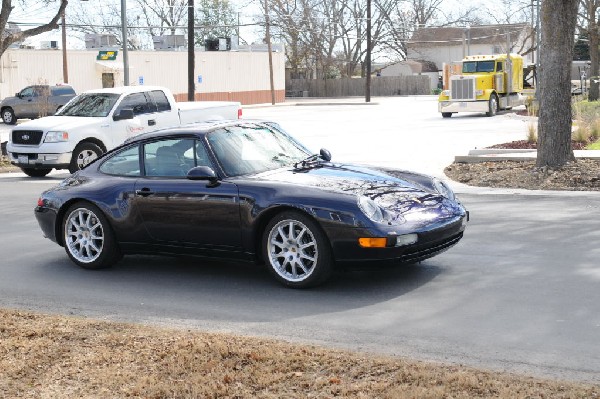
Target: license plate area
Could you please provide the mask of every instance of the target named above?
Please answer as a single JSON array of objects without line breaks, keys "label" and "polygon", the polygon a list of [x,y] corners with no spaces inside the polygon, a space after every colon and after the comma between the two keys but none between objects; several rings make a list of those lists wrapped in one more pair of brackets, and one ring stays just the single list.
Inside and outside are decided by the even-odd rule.
[{"label": "license plate area", "polygon": [[29,163],[29,159],[28,155],[18,155],[18,163],[21,164],[27,164]]}]

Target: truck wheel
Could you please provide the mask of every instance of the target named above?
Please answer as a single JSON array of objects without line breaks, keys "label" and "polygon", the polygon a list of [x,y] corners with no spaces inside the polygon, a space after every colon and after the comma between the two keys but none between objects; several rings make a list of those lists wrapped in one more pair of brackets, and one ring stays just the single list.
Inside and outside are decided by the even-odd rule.
[{"label": "truck wheel", "polygon": [[14,112],[12,108],[6,108],[2,110],[2,119],[5,124],[12,125],[16,124],[17,119],[16,118]]},{"label": "truck wheel", "polygon": [[489,110],[486,114],[486,116],[491,117],[496,115],[498,108],[498,100],[496,95],[494,94],[490,97],[489,102]]},{"label": "truck wheel", "polygon": [[21,169],[27,176],[34,177],[43,177],[50,173],[52,169],[52,168],[37,169],[31,168],[21,168]]},{"label": "truck wheel", "polygon": [[452,113],[450,112],[442,112],[442,117],[445,118],[450,118],[452,115]]},{"label": "truck wheel", "polygon": [[84,142],[77,145],[74,150],[72,156],[71,162],[69,166],[69,170],[72,174],[81,169],[103,154],[103,150],[97,145],[93,143],[89,142]]}]

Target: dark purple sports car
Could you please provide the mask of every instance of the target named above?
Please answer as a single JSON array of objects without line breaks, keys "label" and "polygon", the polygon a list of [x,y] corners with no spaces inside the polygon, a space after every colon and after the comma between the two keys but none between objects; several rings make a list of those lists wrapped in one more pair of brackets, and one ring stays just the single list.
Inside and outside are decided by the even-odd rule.
[{"label": "dark purple sports car", "polygon": [[65,247],[68,256],[79,266],[90,269],[109,267],[129,253],[164,253],[236,258],[264,262],[277,280],[290,287],[309,287],[323,282],[329,277],[336,262],[364,262],[376,260],[395,260],[401,263],[411,263],[434,256],[456,244],[462,237],[469,215],[444,181],[417,173],[331,162],[331,155],[326,150],[313,154],[273,122],[231,121],[201,124],[140,135],[111,151],[42,194],[34,213],[46,237]]}]

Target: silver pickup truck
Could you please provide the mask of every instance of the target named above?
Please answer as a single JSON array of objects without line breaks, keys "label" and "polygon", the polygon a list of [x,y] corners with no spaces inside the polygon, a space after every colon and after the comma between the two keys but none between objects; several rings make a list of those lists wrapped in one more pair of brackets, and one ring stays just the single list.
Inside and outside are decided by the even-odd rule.
[{"label": "silver pickup truck", "polygon": [[11,97],[4,98],[0,103],[0,114],[5,124],[15,125],[18,119],[25,118],[34,119],[40,117],[52,115],[76,95],[74,89],[68,85],[33,85],[25,88]]}]

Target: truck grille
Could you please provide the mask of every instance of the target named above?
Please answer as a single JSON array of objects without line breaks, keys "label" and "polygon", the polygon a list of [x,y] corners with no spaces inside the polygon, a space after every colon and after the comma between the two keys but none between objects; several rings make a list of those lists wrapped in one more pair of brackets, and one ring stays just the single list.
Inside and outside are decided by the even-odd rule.
[{"label": "truck grille", "polygon": [[456,100],[475,100],[475,79],[468,77],[459,77],[461,78],[451,79],[451,99]]},{"label": "truck grille", "polygon": [[14,144],[29,145],[35,145],[40,144],[43,132],[41,131],[17,130],[12,131],[12,141]]}]

